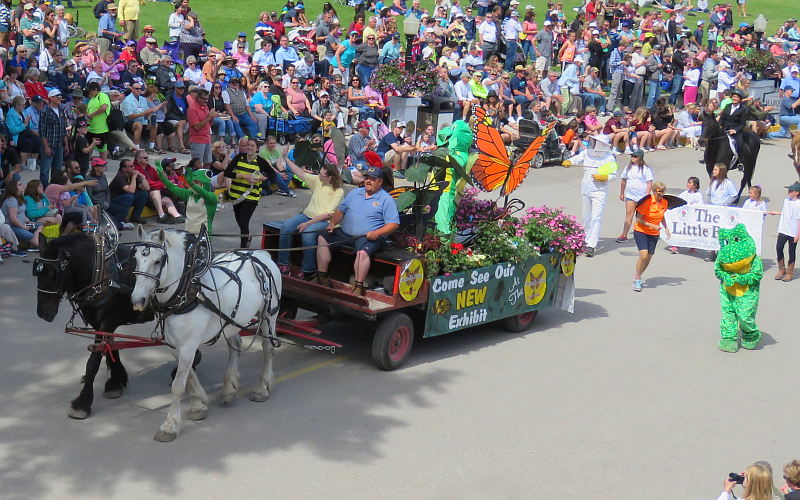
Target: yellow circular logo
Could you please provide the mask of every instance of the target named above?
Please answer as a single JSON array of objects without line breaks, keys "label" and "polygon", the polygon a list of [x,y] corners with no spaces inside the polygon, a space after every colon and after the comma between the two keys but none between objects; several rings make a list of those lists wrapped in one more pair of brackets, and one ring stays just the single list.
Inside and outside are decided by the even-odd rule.
[{"label": "yellow circular logo", "polygon": [[416,298],[424,280],[424,270],[422,262],[418,259],[411,259],[404,265],[400,275],[398,289],[400,296],[407,301],[411,301]]},{"label": "yellow circular logo", "polygon": [[547,281],[546,283],[547,273],[546,268],[541,264],[536,264],[531,267],[526,276],[524,286],[525,298],[528,305],[534,305],[539,303],[544,297],[547,287]]},{"label": "yellow circular logo", "polygon": [[562,273],[567,277],[571,276],[574,272],[576,259],[575,258],[575,254],[572,252],[567,252],[561,259],[561,264],[560,262]]}]

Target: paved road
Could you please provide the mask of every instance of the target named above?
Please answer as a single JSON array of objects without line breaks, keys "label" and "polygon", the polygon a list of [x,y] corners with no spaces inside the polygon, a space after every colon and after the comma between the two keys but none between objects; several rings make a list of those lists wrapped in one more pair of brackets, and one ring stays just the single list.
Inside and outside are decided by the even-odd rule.
[{"label": "paved road", "polygon": [[[640,295],[630,290],[636,250],[633,243],[615,244],[623,216],[622,202],[609,203],[597,256],[578,261],[575,314],[547,309],[528,333],[511,334],[489,325],[416,344],[408,367],[392,373],[379,372],[370,363],[369,340],[356,325],[332,324],[333,336],[347,340],[347,348],[332,355],[283,346],[275,362],[278,383],[269,402],[257,404],[241,397],[227,409],[213,402],[206,422],[185,423],[181,437],[169,445],[151,440],[165,416],[171,356],[166,347],[126,351],[123,355],[132,383],[120,400],[104,400],[98,392],[91,419],[79,422],[66,419],[67,403],[77,394],[86,356],[84,340],[60,333],[68,316],[63,308],[53,324],[37,319],[29,260],[8,260],[0,269],[0,319],[2,382],[0,389],[0,496],[7,498],[229,498],[260,494],[274,498],[376,498],[689,499],[716,498],[725,475],[763,458],[777,468],[796,456],[792,376],[800,343],[795,312],[800,283],[773,282],[776,217],[767,219],[764,242],[766,275],[758,320],[765,334],[762,349],[728,354],[717,351],[719,308],[712,266],[697,255],[669,255],[661,245],[646,276],[646,288]],[[532,172],[518,194],[528,203],[561,205],[578,214],[580,169],[552,167]],[[787,157],[788,140],[763,146],[755,177],[773,209],[779,209],[787,185],[796,177]],[[696,152],[683,149],[648,155],[648,162],[673,193],[682,190],[688,175],[704,176]],[[218,397],[226,354],[222,344],[206,350],[199,377],[213,398]],[[257,217],[274,221],[298,210],[308,198],[304,192],[296,201],[272,195],[263,202]],[[242,356],[242,394],[256,381],[260,354],[252,352]],[[225,231],[235,230],[229,206],[214,226]],[[131,327],[124,331],[145,333],[147,328]]]}]

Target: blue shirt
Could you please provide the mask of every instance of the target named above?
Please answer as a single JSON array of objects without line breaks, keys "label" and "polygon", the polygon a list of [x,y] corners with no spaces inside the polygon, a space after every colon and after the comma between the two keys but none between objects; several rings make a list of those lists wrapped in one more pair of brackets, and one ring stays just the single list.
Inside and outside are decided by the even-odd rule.
[{"label": "blue shirt", "polygon": [[275,62],[279,65],[283,65],[284,61],[293,62],[298,61],[300,58],[295,48],[290,46],[286,48],[281,47],[276,50],[275,55]]},{"label": "blue shirt", "polygon": [[30,116],[31,118],[29,123],[28,128],[37,132],[38,134],[39,127],[39,123],[40,111],[31,105],[23,110],[23,118]]},{"label": "blue shirt", "polygon": [[130,118],[131,115],[142,113],[149,108],[146,98],[140,95],[138,98],[132,92],[121,102],[121,110],[125,118],[144,124],[148,123],[148,116],[142,116],[135,118]]},{"label": "blue shirt", "polygon": [[344,68],[349,68],[350,65],[355,58],[356,54],[356,50],[348,40],[345,40],[340,44],[346,48],[339,56],[341,62]]},{"label": "blue shirt", "polygon": [[787,87],[789,87],[793,89],[792,93],[792,97],[796,99],[796,98],[800,97],[800,79],[796,79],[791,77],[782,79],[780,86],[781,90]]},{"label": "blue shirt", "polygon": [[390,133],[386,133],[377,146],[376,151],[378,154],[383,155],[387,152],[392,149],[391,146],[392,144],[396,144],[401,142],[399,138],[395,136],[393,132],[388,132]]},{"label": "blue shirt", "polygon": [[346,234],[353,236],[366,234],[367,232],[379,229],[389,223],[399,223],[399,216],[394,199],[383,188],[371,196],[367,197],[365,188],[361,187],[353,190],[345,197],[338,209],[344,213],[341,228]]},{"label": "blue shirt", "polygon": [[263,107],[265,112],[269,113],[272,106],[272,99],[268,96],[264,96],[263,92],[256,92],[251,99],[249,103],[250,107],[253,112],[256,112],[255,104],[261,104]]},{"label": "blue shirt", "polygon": [[100,19],[98,25],[98,36],[112,39],[114,38],[110,35],[103,34],[103,30],[115,33],[118,33],[115,28],[116,26],[116,19],[108,13],[104,13]]}]

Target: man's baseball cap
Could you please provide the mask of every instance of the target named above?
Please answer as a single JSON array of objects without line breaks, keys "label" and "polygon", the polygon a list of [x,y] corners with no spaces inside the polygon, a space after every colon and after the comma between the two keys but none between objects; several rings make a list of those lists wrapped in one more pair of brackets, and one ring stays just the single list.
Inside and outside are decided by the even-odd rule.
[{"label": "man's baseball cap", "polygon": [[525,6],[525,10],[527,11],[536,9],[535,8],[534,5],[528,4]]},{"label": "man's baseball cap", "polygon": [[151,37],[147,37],[145,41],[147,43],[157,43],[156,39]]},{"label": "man's baseball cap", "polygon": [[38,103],[43,102],[44,99],[39,95],[35,95],[31,98],[31,102]]},{"label": "man's baseball cap", "polygon": [[247,36],[246,32],[239,32],[237,36],[238,37],[245,37]]},{"label": "man's baseball cap", "polygon": [[363,173],[365,177],[369,177],[375,179],[382,179],[383,177],[383,171],[381,168],[375,167],[373,166],[366,169],[367,170]]},{"label": "man's baseball cap", "polygon": [[545,20],[547,21],[544,21],[543,25],[546,26],[551,26],[552,24],[553,23],[549,20]]},{"label": "man's baseball cap", "polygon": [[786,187],[788,190],[793,191],[800,192],[800,182],[796,181],[794,183]]},{"label": "man's baseball cap", "polygon": [[511,17],[519,17],[519,12],[516,10],[512,10],[510,14]]},{"label": "man's baseball cap", "polygon": [[357,127],[358,129],[365,128],[370,128],[370,123],[364,120],[359,122],[358,121]]},{"label": "man's baseball cap", "polygon": [[179,80],[174,83],[175,88],[184,88],[185,86],[185,85],[184,81],[180,80]]},{"label": "man's baseball cap", "polygon": [[659,44],[657,44],[652,47],[653,50],[662,50],[662,46]]},{"label": "man's baseball cap", "polygon": [[701,26],[704,25],[704,21],[703,20],[699,20],[698,22],[697,20],[697,26]]},{"label": "man's baseball cap", "polygon": [[405,128],[406,126],[406,122],[404,121],[399,120],[395,123],[395,127],[400,128]]},{"label": "man's baseball cap", "polygon": [[[94,157],[96,158],[92,158],[90,165],[93,167],[98,166],[107,165],[107,161],[99,157]],[[77,125],[80,126],[86,126],[84,125]]]},{"label": "man's baseball cap", "polygon": [[173,164],[177,161],[177,159],[173,157],[167,157],[169,158],[164,158],[161,162],[161,166],[163,167],[167,167]]},{"label": "man's baseball cap", "polygon": [[32,10],[34,9],[34,5],[30,3],[26,4],[25,5],[23,8],[25,10]]},{"label": "man's baseball cap", "polygon": [[51,97],[61,96],[62,94],[60,90],[56,88],[54,89],[49,90],[48,94],[48,98]]},{"label": "man's baseball cap", "polygon": [[320,99],[321,97],[325,97],[329,96],[329,93],[325,91],[322,91],[319,95]]}]

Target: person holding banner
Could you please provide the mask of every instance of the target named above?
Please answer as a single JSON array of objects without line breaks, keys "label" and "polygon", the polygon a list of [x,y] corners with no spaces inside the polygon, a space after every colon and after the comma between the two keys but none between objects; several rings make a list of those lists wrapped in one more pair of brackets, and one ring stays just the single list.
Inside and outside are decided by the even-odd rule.
[{"label": "person holding banner", "polygon": [[[781,212],[768,212],[772,215],[781,215],[778,225],[778,236],[776,246],[777,258],[779,270],[774,279],[788,282],[792,280],[795,263],[796,251],[797,244],[800,237],[800,197],[800,182],[797,181],[787,187],[788,191],[788,196],[784,201],[783,207]],[[784,256],[784,248],[788,242],[789,246],[788,255],[788,262],[785,263]]]},{"label": "person holding banner", "polygon": [[668,207],[668,203],[664,196],[667,186],[662,182],[658,181],[653,183],[651,196],[636,207],[636,223],[634,227],[634,237],[639,253],[636,264],[633,285],[633,291],[642,292],[641,276],[648,266],[654,254],[662,226],[666,234],[666,239],[672,238],[665,219],[664,215]]},{"label": "person holding banner", "polygon": [[[729,206],[737,199],[738,193],[736,186],[727,176],[728,171],[727,166],[723,163],[716,163],[713,169],[710,183],[707,192],[708,202],[710,205],[723,206]],[[716,258],[717,251],[711,251],[706,261],[714,261]]]}]

